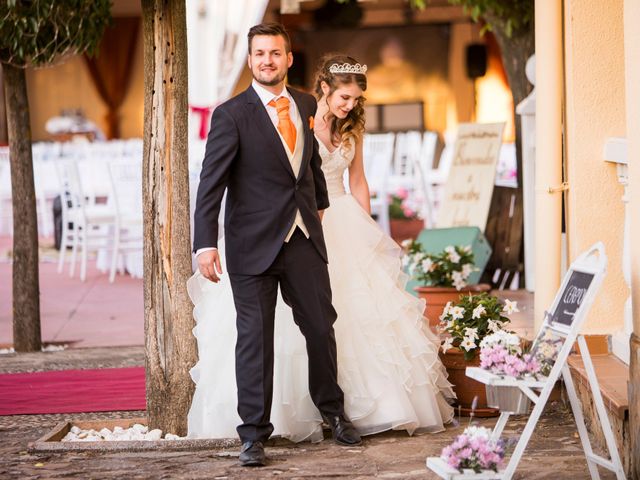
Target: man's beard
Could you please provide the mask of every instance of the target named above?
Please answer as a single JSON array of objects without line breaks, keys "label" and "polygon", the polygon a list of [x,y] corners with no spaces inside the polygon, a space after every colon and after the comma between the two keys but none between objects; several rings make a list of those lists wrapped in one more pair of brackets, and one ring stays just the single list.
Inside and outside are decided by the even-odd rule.
[{"label": "man's beard", "polygon": [[285,78],[287,73],[286,71],[281,74],[274,77],[270,80],[265,80],[260,78],[254,74],[253,76],[256,81],[262,85],[269,86],[273,86],[277,85],[283,81]]}]

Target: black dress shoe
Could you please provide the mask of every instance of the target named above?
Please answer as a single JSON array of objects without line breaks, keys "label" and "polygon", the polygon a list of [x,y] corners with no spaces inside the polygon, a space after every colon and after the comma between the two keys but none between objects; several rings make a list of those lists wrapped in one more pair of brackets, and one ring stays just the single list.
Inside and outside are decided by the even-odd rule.
[{"label": "black dress shoe", "polygon": [[263,443],[259,441],[248,441],[242,445],[239,457],[240,465],[252,467],[263,466],[266,464],[266,460]]},{"label": "black dress shoe", "polygon": [[360,435],[352,423],[343,415],[334,415],[328,416],[322,415],[324,420],[329,426],[332,432],[333,439],[337,444],[345,446],[353,446],[361,444],[362,441]]}]

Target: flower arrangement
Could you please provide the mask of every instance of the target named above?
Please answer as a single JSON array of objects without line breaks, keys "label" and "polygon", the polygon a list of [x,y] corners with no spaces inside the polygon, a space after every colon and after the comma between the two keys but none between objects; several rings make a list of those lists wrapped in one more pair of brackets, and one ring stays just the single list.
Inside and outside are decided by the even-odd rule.
[{"label": "flower arrangement", "polygon": [[536,358],[532,355],[527,353],[523,354],[521,343],[521,339],[515,334],[501,330],[485,337],[480,343],[480,367],[493,373],[500,375],[506,375],[516,377],[522,377],[526,375],[537,375],[540,371],[540,365]]},{"label": "flower arrangement", "polygon": [[424,285],[429,286],[454,287],[459,290],[467,286],[467,279],[474,270],[474,256],[470,246],[447,246],[441,253],[433,254],[424,252],[422,245],[414,240],[409,240],[402,244],[407,253],[403,259],[404,266],[408,268],[408,272]]},{"label": "flower arrangement", "polygon": [[457,436],[453,443],[442,450],[441,457],[450,466],[457,469],[461,472],[465,469],[471,469],[476,473],[481,473],[482,470],[492,470],[496,473],[504,461],[505,451],[504,441],[500,440],[493,440],[491,437],[492,431],[486,427],[468,426],[462,434]]},{"label": "flower arrangement", "polygon": [[464,351],[464,358],[468,361],[473,359],[480,344],[488,335],[504,330],[504,325],[511,321],[505,316],[518,311],[517,302],[508,300],[503,301],[496,297],[485,293],[475,295],[462,296],[457,304],[453,305],[452,302],[448,302],[440,318],[440,327],[441,331],[449,334],[442,344],[442,349],[445,353],[449,348],[457,347]]},{"label": "flower arrangement", "polygon": [[548,376],[555,363],[558,355],[564,343],[564,338],[555,335],[551,330],[547,329],[545,332],[533,346],[531,353],[540,366],[540,375]]},{"label": "flower arrangement", "polygon": [[417,208],[411,204],[409,197],[409,192],[403,188],[399,188],[395,194],[389,194],[389,219],[408,220],[413,220],[419,218]]}]

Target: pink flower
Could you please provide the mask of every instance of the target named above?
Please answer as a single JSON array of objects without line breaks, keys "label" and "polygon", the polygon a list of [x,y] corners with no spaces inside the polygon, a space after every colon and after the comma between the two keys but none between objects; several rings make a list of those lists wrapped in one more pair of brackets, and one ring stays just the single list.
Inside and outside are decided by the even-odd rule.
[{"label": "pink flower", "polygon": [[396,196],[402,200],[404,200],[407,198],[408,198],[409,193],[407,189],[403,188],[399,188],[396,193]]},{"label": "pink flower", "polygon": [[408,207],[403,207],[402,209],[405,216],[407,217],[411,217],[415,215],[415,211]]}]

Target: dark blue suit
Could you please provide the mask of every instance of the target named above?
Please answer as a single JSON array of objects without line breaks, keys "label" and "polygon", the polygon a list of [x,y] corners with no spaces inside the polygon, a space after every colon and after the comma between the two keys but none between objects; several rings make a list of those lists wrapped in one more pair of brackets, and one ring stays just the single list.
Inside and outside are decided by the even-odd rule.
[{"label": "dark blue suit", "polygon": [[[237,314],[236,376],[238,389],[238,410],[243,422],[237,429],[242,441],[266,440],[274,429],[269,419],[272,397],[274,316],[278,285],[287,304],[292,307],[294,319],[306,339],[309,362],[309,386],[312,399],[321,412],[327,415],[343,414],[343,394],[337,383],[336,348],[333,327],[336,315],[331,303],[331,294],[327,266],[327,255],[318,211],[329,207],[329,201],[317,143],[309,124],[316,111],[316,101],[312,96],[290,89],[303,125],[304,147],[299,174],[295,176],[281,140],[258,94],[251,88],[217,107],[212,117],[196,202],[194,249],[217,246],[219,212],[223,193],[227,189],[225,217],[225,243],[227,267],[231,282]],[[288,243],[284,242],[294,222],[296,210],[300,212],[309,234],[309,240],[298,228]]]}]

